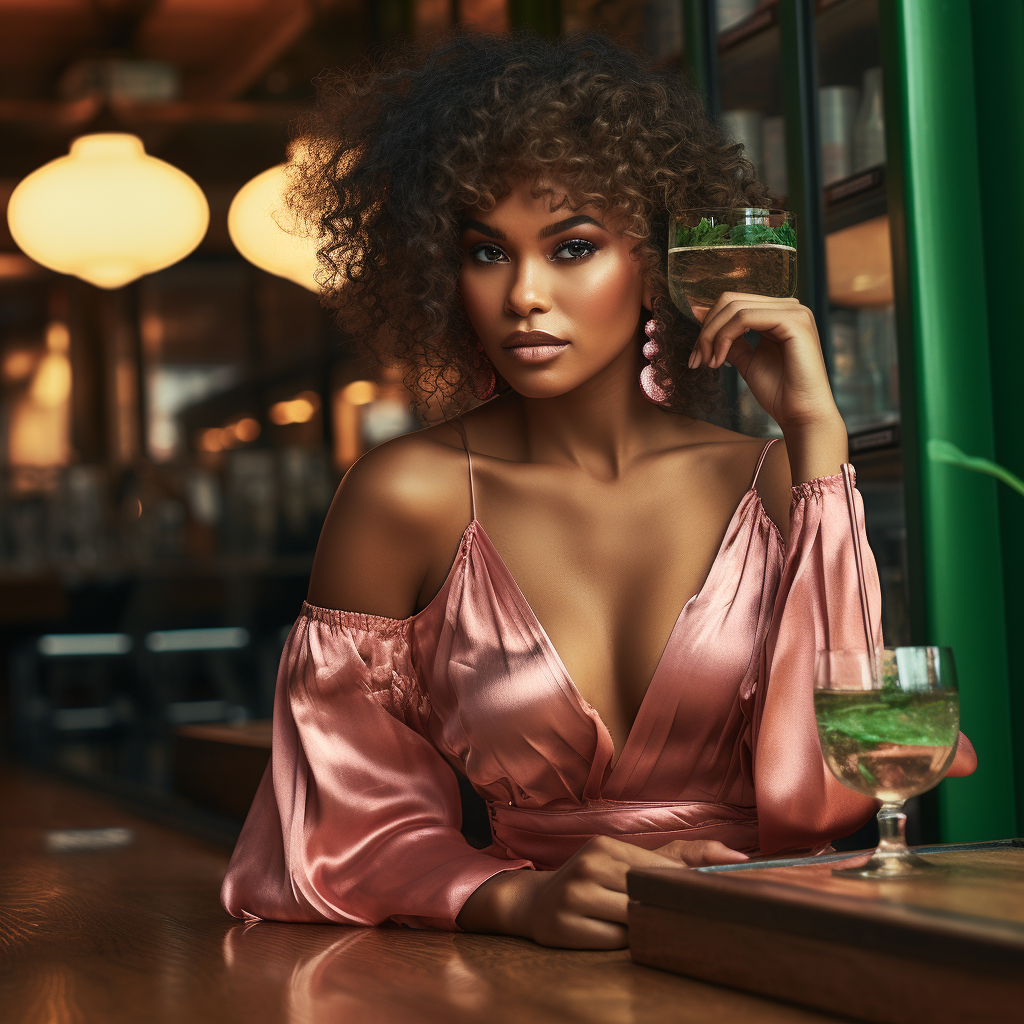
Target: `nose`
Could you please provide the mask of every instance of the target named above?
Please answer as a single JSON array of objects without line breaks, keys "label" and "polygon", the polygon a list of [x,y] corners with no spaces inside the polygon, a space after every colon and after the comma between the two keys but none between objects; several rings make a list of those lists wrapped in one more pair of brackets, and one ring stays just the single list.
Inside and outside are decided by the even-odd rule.
[{"label": "nose", "polygon": [[524,259],[515,265],[515,272],[505,302],[506,312],[514,316],[525,319],[532,313],[542,313],[550,311],[552,304],[547,282],[546,265],[537,259]]}]

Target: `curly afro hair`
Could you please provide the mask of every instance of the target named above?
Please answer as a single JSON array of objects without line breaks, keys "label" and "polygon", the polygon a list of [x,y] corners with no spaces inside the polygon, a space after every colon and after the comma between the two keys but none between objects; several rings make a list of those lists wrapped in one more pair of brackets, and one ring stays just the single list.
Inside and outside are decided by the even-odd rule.
[{"label": "curly afro hair", "polygon": [[678,69],[658,68],[599,34],[570,35],[553,42],[529,36],[465,35],[457,36],[426,55],[394,51],[353,72],[327,74],[319,80],[319,104],[295,129],[304,155],[297,163],[291,203],[323,241],[320,253],[325,303],[335,310],[339,325],[383,363],[400,367],[422,413],[451,416],[471,402],[482,371],[481,356],[458,295],[460,220],[466,206],[490,208],[519,181],[530,180],[536,194],[550,193],[554,204],[574,209],[587,205],[622,214],[654,288],[653,313],[664,327],[663,385],[669,386],[674,409],[709,412],[719,396],[716,372],[685,367],[698,329],[669,300],[665,267],[669,211],[696,207],[767,206],[769,193],[756,179],[754,168],[708,119],[698,94]]}]

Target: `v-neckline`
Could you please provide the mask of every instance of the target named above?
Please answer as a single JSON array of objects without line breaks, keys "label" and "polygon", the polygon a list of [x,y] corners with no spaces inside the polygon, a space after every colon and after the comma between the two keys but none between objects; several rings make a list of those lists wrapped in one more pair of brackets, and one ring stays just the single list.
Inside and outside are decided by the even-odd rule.
[{"label": "v-neckline", "polygon": [[651,695],[659,678],[660,671],[686,613],[707,590],[736,524],[748,505],[752,503],[764,518],[768,518],[755,487],[751,486],[742,496],[728,522],[712,563],[701,586],[683,605],[676,617],[621,749],[617,753],[609,730],[599,711],[583,697],[548,634],[481,521],[474,517],[467,528],[474,535],[482,537],[493,556],[518,607],[528,623],[542,639],[548,654],[558,669],[562,686],[584,714],[593,720],[598,730],[599,742],[605,744],[609,753],[608,762],[609,767],[605,785],[609,787],[624,756],[637,741],[638,728],[647,716],[646,712],[652,703]]}]

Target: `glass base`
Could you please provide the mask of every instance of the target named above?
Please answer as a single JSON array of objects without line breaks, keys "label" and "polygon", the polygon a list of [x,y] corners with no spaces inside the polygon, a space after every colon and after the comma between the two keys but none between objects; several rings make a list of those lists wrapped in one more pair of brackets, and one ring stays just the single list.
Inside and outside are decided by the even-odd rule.
[{"label": "glass base", "polygon": [[842,877],[854,877],[872,879],[895,879],[922,874],[928,874],[940,870],[937,866],[910,851],[905,852],[881,854],[877,852],[865,863],[857,867],[833,868],[832,874]]}]

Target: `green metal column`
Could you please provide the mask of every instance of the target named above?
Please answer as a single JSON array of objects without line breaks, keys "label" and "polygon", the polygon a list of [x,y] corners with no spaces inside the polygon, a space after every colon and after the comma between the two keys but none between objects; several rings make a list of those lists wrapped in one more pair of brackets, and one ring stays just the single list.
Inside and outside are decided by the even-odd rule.
[{"label": "green metal column", "polygon": [[938,794],[942,838],[947,842],[1013,836],[1016,824],[999,508],[995,481],[927,460],[925,448],[930,437],[950,441],[972,455],[994,456],[992,390],[977,141],[971,6],[968,0],[880,0],[880,12],[887,134],[889,207],[892,230],[897,307],[904,466],[915,641],[949,645],[954,649],[960,678],[962,726],[979,751],[979,769],[971,778],[943,781]]},{"label": "green metal column", "polygon": [[[1021,420],[1021,390],[1024,385],[1024,345],[1021,341],[1020,293],[1024,279],[1024,254],[1014,222],[1015,214],[1007,200],[1016,201],[1024,174],[1024,0],[974,0],[972,12],[981,202],[986,276],[996,460],[1024,479],[1024,432]],[[1011,723],[1013,733],[1018,833],[1024,832],[1024,644],[1013,639],[1024,626],[1024,498],[1002,486],[999,495],[1010,687]]]}]

